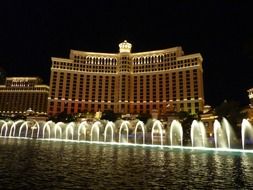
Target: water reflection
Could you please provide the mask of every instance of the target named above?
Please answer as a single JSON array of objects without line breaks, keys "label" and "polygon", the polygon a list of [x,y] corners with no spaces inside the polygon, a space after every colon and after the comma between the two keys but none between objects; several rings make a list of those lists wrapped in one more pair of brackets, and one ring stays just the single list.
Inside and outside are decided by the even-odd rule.
[{"label": "water reflection", "polygon": [[253,154],[229,153],[173,149],[165,149],[134,146],[115,146],[98,144],[78,143],[59,141],[55,142],[47,141],[16,139],[0,139],[0,189],[68,189],[108,189],[145,189],[251,189],[253,186]]}]

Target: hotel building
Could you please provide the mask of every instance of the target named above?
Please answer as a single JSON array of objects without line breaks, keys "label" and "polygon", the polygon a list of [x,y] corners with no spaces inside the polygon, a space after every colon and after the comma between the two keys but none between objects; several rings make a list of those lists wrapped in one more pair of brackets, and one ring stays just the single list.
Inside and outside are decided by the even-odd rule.
[{"label": "hotel building", "polygon": [[5,85],[0,85],[0,113],[8,114],[21,113],[25,113],[28,109],[32,109],[35,113],[46,113],[47,111],[47,104],[49,92],[49,86],[40,84],[42,83],[41,79],[36,77],[7,77],[5,83]]},{"label": "hotel building", "polygon": [[203,82],[202,57],[200,53],[185,55],[181,47],[176,47],[160,50],[135,53],[131,53],[132,45],[126,41],[119,44],[119,53],[102,53],[71,50],[69,59],[52,57],[49,100],[48,103],[48,114],[53,115],[65,111],[68,113],[75,113],[87,111],[92,112],[108,110],[113,110],[114,112],[129,113],[151,112],[154,110],[160,113],[164,113],[168,110],[179,111],[187,111],[193,113],[203,110],[204,102]]},{"label": "hotel building", "polygon": [[250,107],[253,107],[253,88],[247,90],[248,94],[249,102],[250,100]]}]

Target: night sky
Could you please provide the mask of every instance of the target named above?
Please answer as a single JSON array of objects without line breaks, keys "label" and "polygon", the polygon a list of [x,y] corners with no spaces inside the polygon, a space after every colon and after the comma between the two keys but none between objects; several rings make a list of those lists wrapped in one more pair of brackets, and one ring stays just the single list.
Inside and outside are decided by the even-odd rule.
[{"label": "night sky", "polygon": [[132,52],[136,52],[163,49],[181,45],[186,54],[201,53],[203,58],[203,69],[205,98],[206,103],[214,107],[225,100],[239,101],[243,105],[248,105],[247,89],[253,87],[252,73],[253,55],[253,10],[249,2],[239,1],[153,1],[149,0],[145,1],[135,0],[131,1],[85,0],[79,2],[73,1],[55,1],[7,1],[1,2],[0,11],[0,66],[6,70],[8,76],[40,76],[46,84],[49,84],[50,77],[51,57],[61,57],[68,58],[70,49],[99,52],[118,53],[118,43],[126,40],[133,44]]}]

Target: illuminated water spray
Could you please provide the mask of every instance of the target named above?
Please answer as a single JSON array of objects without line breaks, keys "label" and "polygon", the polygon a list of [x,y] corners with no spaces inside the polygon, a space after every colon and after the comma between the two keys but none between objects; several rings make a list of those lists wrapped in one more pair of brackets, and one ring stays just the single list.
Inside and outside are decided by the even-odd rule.
[{"label": "illuminated water spray", "polygon": [[[99,121],[97,121],[92,125],[91,130],[91,143],[93,141],[99,141],[100,133],[100,125],[101,125]],[[97,140],[94,140],[94,135],[96,139]]]},{"label": "illuminated water spray", "polygon": [[195,146],[201,146],[205,147],[206,133],[205,127],[203,123],[204,122],[199,122],[196,120],[194,120],[191,125],[191,137],[192,147]]},{"label": "illuminated water spray", "polygon": [[15,135],[16,127],[19,123],[20,124],[24,122],[24,120],[19,120],[15,122],[14,122],[11,127],[9,134],[9,137],[14,137]]},{"label": "illuminated water spray", "polygon": [[112,122],[108,122],[105,127],[104,134],[104,142],[108,141],[107,140],[107,130],[110,129],[111,133],[111,137],[110,142],[113,142],[114,140],[114,132],[115,124]]},{"label": "illuminated water spray", "polygon": [[[0,136],[2,136],[7,137],[8,127],[8,125],[12,125],[13,123],[13,121],[9,121],[7,122],[3,120],[0,120],[0,124],[2,124],[1,129]],[[3,134],[4,131],[4,136]]]},{"label": "illuminated water spray", "polygon": [[182,147],[183,145],[183,131],[182,126],[180,122],[176,120],[173,120],[170,127],[170,140],[171,146],[175,145],[172,143],[178,140],[176,139],[180,139],[180,143]]},{"label": "illuminated water spray", "polygon": [[246,136],[250,137],[249,138],[249,140],[253,140],[253,128],[251,124],[248,120],[244,119],[243,120],[241,126],[241,134],[242,146],[243,150],[245,148],[245,144]]},{"label": "illuminated water spray", "polygon": [[28,123],[30,123],[30,121],[25,121],[25,122],[21,124],[19,131],[19,133],[18,137],[21,137],[21,133],[24,126],[25,126],[25,136],[23,137],[27,137],[28,131]]},{"label": "illuminated water spray", "polygon": [[89,127],[89,123],[88,125],[87,121],[82,121],[84,122],[81,122],[78,128],[78,142],[80,139],[80,137],[83,133],[84,136],[84,140],[88,140],[86,139],[87,133],[87,128]]},{"label": "illuminated water spray", "polygon": [[217,120],[215,120],[214,123],[213,127],[214,129],[213,128],[214,132],[214,136],[215,148],[219,147],[218,146],[218,139],[219,133],[221,130],[221,125],[219,121]]},{"label": "illuminated water spray", "polygon": [[44,140],[46,132],[47,129],[48,139],[50,139],[51,135],[51,130],[50,125],[53,125],[54,127],[55,123],[51,121],[48,121],[44,124],[43,128],[42,137]]},{"label": "illuminated water spray", "polygon": [[54,127],[55,139],[57,139],[57,135],[59,132],[59,139],[62,139],[62,127],[63,127],[66,125],[62,122],[57,122]]},{"label": "illuminated water spray", "polygon": [[230,125],[227,120],[228,119],[223,118],[222,121],[223,126],[224,124],[227,139],[228,147],[229,149],[231,146],[231,132]]},{"label": "illuminated water spray", "polygon": [[35,120],[33,120],[34,123],[32,127],[30,128],[32,129],[31,138],[33,138],[34,134],[34,130],[37,130],[37,134],[36,137],[39,138],[40,131],[40,127],[39,123]]},{"label": "illuminated water spray", "polygon": [[142,121],[138,121],[135,127],[135,145],[137,142],[137,129],[140,127],[142,131],[142,137],[143,141],[142,141],[144,145],[145,143],[145,126],[143,122]]},{"label": "illuminated water spray", "polygon": [[123,142],[122,135],[123,128],[126,132],[126,138],[125,139],[127,144],[128,142],[129,128],[128,126],[130,125],[129,121],[123,121],[120,126],[119,135],[119,143]]},{"label": "illuminated water spray", "polygon": [[71,140],[75,139],[74,138],[74,128],[75,124],[76,123],[72,122],[68,124],[66,128],[66,138],[64,139],[68,140],[69,138],[69,132],[71,136]]},{"label": "illuminated water spray", "polygon": [[163,130],[161,122],[159,120],[155,120],[152,127],[151,135],[152,141],[152,145],[154,142],[154,134],[157,127],[158,132],[160,135],[160,141],[162,146],[163,144]]}]

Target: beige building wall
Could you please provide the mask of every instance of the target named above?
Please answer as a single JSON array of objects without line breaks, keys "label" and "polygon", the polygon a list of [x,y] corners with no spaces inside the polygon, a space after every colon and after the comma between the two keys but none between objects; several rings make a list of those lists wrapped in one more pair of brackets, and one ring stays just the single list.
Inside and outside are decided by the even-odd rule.
[{"label": "beige building wall", "polygon": [[49,86],[41,84],[41,79],[40,79],[36,77],[7,77],[6,80],[6,84],[4,85],[0,85],[0,113],[4,113],[8,114],[15,113],[23,113],[29,109],[31,108],[34,112],[41,113],[46,113],[47,111],[47,104],[49,92]]},{"label": "beige building wall", "polygon": [[131,53],[131,44],[125,41],[120,44],[120,52],[115,54],[105,53],[85,52],[81,51],[71,50],[69,59],[57,58],[52,57],[52,62],[50,84],[50,93],[48,101],[48,113],[51,115],[65,111],[68,113],[75,113],[87,111],[92,112],[108,110],[112,110],[115,112],[130,113],[151,112],[156,109],[159,113],[163,113],[168,110],[181,111],[187,111],[193,113],[203,110],[204,102],[203,77],[202,63],[203,61],[202,57],[199,53],[187,55],[185,55],[181,47],[177,47],[161,50],[136,53]]}]

